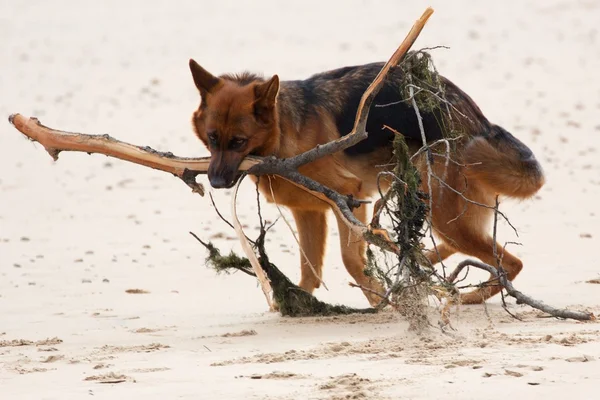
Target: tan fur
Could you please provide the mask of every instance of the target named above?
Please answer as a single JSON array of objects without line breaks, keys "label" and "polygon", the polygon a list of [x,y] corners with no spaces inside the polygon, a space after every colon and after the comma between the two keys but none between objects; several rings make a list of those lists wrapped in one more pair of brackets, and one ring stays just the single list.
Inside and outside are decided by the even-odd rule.
[{"label": "tan fur", "polygon": [[476,181],[501,194],[509,197],[525,199],[535,194],[544,184],[544,176],[536,173],[534,168],[528,168],[527,164],[514,157],[509,148],[505,149],[494,147],[484,138],[476,137],[469,142],[464,152],[463,159],[465,164],[472,164],[465,170],[465,174],[469,180]]}]

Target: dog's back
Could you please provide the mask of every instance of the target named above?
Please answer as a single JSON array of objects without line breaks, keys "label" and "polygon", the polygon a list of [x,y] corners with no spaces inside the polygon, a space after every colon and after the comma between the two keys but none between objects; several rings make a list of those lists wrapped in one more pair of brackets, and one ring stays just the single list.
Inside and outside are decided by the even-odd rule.
[{"label": "dog's back", "polygon": [[[334,118],[336,128],[339,135],[346,135],[352,130],[358,108],[362,95],[383,67],[384,63],[373,63],[364,65],[346,67],[317,74],[305,80],[281,82],[280,103],[283,113],[299,122],[306,121],[311,114],[315,114],[317,109],[324,110]],[[421,137],[416,115],[412,107],[403,100],[401,93],[401,70],[396,70],[391,73],[376,97],[370,111],[367,123],[368,138],[354,146],[345,150],[346,154],[351,156],[371,153],[384,147],[388,147],[393,138],[393,131],[382,128],[386,125],[400,132],[409,140],[421,142]],[[427,113],[422,116],[428,140],[436,140],[443,137],[441,128],[436,121],[440,116],[433,113]]]},{"label": "dog's back", "polygon": [[[448,122],[450,118],[453,130],[465,136],[459,142],[457,158],[470,165],[465,171],[471,180],[478,181],[497,193],[512,197],[525,198],[534,194],[545,183],[541,167],[528,147],[504,129],[489,122],[475,103],[468,95],[446,78],[440,77],[443,94],[437,95],[449,102],[431,111],[421,111],[424,132],[428,143],[445,138],[450,128]],[[335,122],[336,135],[346,135],[352,130],[358,106],[363,94],[382,68],[384,63],[373,63],[365,65],[346,67],[317,74],[305,80],[282,82],[279,102],[282,116],[293,121],[301,132],[303,123],[325,110]],[[397,69],[391,72],[374,101],[369,113],[366,127],[369,134],[367,139],[345,150],[345,155],[350,158],[372,157],[374,153],[383,151],[387,155],[390,151],[394,133],[390,128],[404,136],[411,149],[415,151],[423,145],[420,127],[413,107],[409,100],[402,95],[401,88],[404,82],[401,69]]]}]

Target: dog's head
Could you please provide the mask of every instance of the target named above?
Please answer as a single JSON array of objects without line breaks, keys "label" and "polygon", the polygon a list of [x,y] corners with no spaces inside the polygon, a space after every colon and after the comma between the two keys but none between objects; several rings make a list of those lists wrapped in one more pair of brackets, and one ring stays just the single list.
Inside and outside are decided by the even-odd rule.
[{"label": "dog's head", "polygon": [[277,75],[266,81],[257,77],[249,75],[215,77],[199,65],[194,60],[190,60],[189,64],[195,85],[200,92],[201,100],[199,108],[194,112],[192,121],[195,132],[209,150],[211,154],[208,176],[212,188],[228,188],[233,186],[239,177],[238,168],[246,155],[265,155],[272,154],[279,144],[279,133],[276,103],[279,90],[279,80]]}]

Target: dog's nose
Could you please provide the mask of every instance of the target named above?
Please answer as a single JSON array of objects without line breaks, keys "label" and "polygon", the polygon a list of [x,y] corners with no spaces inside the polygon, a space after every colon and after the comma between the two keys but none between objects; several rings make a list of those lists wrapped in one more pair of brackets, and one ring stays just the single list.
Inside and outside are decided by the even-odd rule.
[{"label": "dog's nose", "polygon": [[222,188],[226,188],[229,186],[227,181],[226,180],[226,179],[221,176],[210,176],[209,179],[210,183],[212,187],[217,189]]}]

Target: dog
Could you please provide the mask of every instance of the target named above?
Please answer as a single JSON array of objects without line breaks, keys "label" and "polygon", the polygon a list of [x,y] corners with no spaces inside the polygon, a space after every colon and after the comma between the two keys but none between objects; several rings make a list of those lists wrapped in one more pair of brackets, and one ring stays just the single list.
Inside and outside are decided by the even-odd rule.
[{"label": "dog", "polygon": [[[280,81],[277,74],[268,79],[248,72],[214,76],[191,58],[189,64],[194,83],[200,94],[200,104],[192,118],[193,131],[211,152],[208,178],[213,188],[230,188],[237,182],[239,165],[246,155],[292,157],[351,132],[361,96],[385,64],[377,63],[346,67],[316,74],[304,80]],[[490,123],[473,100],[447,78],[440,77],[447,103],[436,110],[422,112],[422,122],[427,142],[433,143],[444,137],[444,126],[439,122],[451,119],[463,134],[453,142],[452,162],[439,160],[434,156],[430,165],[435,177],[429,185],[422,183],[421,188],[432,200],[431,220],[437,241],[437,251],[430,251],[427,256],[433,265],[458,252],[475,257],[490,265],[497,265],[493,240],[489,232],[496,195],[524,200],[534,195],[544,185],[544,172],[530,149],[502,127]],[[417,153],[423,144],[419,122],[413,108],[399,89],[404,77],[401,68],[394,68],[374,100],[366,125],[368,138],[345,150],[319,159],[299,168],[299,172],[340,193],[359,199],[366,199],[378,192],[378,174],[393,167],[393,141],[395,133],[386,126],[403,135],[424,182],[427,182],[427,152]],[[328,204],[276,175],[258,179],[259,190],[268,201],[287,207],[294,217],[302,250],[300,287],[310,293],[320,286],[326,245]],[[383,290],[379,281],[366,273],[365,241],[352,235],[345,223],[337,217],[343,263],[372,306],[380,303]],[[462,304],[480,303],[500,292],[500,285],[491,285],[460,294]],[[501,264],[512,282],[523,267],[521,260],[504,250]],[[353,211],[358,220],[367,223],[367,208],[363,205]],[[389,180],[381,179],[382,186],[389,187]]]}]

